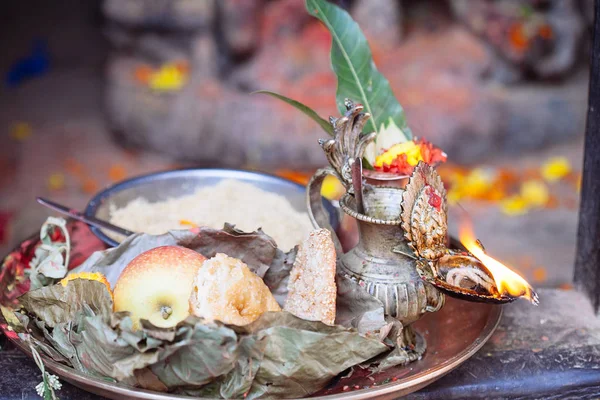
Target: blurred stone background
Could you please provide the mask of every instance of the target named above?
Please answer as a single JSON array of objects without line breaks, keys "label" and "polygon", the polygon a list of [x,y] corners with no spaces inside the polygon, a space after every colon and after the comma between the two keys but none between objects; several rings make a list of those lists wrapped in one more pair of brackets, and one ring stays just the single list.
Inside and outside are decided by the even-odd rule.
[{"label": "blurred stone background", "polygon": [[[273,90],[303,102],[325,116],[337,114],[334,97],[336,82],[329,65],[330,36],[325,29],[305,12],[302,0],[170,0],[30,1],[6,3],[0,16],[0,76],[5,77],[0,95],[0,246],[4,253],[19,240],[36,231],[48,213],[34,202],[35,196],[45,196],[80,209],[94,193],[106,185],[142,173],[187,166],[221,166],[264,170],[305,181],[312,171],[326,162],[316,140],[324,135],[317,125],[283,102],[249,92],[260,89]],[[336,2],[349,10],[367,34],[377,66],[390,81],[415,134],[426,138],[447,151],[451,162],[440,169],[448,185],[482,175],[487,178],[471,189],[483,191],[479,196],[464,195],[458,200],[474,219],[476,231],[490,253],[516,268],[536,285],[570,287],[577,218],[579,176],[587,100],[588,48],[592,0],[357,0]],[[542,182],[548,193],[538,206],[509,212],[502,201],[509,200],[528,181]],[[545,182],[539,168],[558,155],[571,169],[560,182]],[[451,214],[451,223],[455,234],[459,213]]]}]

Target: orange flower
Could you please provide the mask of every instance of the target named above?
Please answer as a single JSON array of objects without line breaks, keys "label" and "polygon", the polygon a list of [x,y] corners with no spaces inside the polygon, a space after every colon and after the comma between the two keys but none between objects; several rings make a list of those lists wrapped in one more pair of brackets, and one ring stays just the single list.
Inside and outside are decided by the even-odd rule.
[{"label": "orange flower", "polygon": [[180,225],[186,225],[191,227],[189,228],[198,228],[199,226],[195,223],[191,221],[184,219],[179,220],[179,222]]},{"label": "orange flower", "polygon": [[543,25],[539,27],[538,32],[539,36],[547,40],[552,39],[554,35],[553,36],[553,31],[551,26],[547,24],[543,24]]},{"label": "orange flower", "polygon": [[417,164],[422,161],[430,165],[446,162],[447,156],[443,151],[424,139],[416,139],[414,140],[396,144],[382,154],[376,157],[374,167],[376,171],[395,173],[410,175]]},{"label": "orange flower", "polygon": [[134,69],[134,77],[136,81],[143,84],[147,84],[151,79],[154,72],[154,71],[150,66],[146,65],[142,65],[137,67]]},{"label": "orange flower", "polygon": [[83,180],[81,187],[81,189],[84,193],[89,194],[93,194],[98,191],[98,186],[99,188],[97,181],[92,178],[88,177]]},{"label": "orange flower", "polygon": [[117,182],[123,180],[127,176],[127,172],[124,166],[119,164],[113,164],[109,169],[108,173],[109,177],[112,182]]},{"label": "orange flower", "polygon": [[23,141],[29,138],[32,134],[32,130],[31,125],[25,122],[16,122],[11,126],[10,133],[11,138],[17,141]]},{"label": "orange flower", "polygon": [[70,281],[78,279],[97,281],[104,284],[112,298],[112,291],[109,283],[106,278],[102,273],[96,272],[81,272],[77,273],[73,273],[68,275],[59,282],[63,287],[66,287]]},{"label": "orange flower", "polygon": [[530,41],[526,34],[525,29],[522,23],[514,23],[509,29],[509,40],[511,45],[516,51],[520,52],[524,52],[529,46]]}]

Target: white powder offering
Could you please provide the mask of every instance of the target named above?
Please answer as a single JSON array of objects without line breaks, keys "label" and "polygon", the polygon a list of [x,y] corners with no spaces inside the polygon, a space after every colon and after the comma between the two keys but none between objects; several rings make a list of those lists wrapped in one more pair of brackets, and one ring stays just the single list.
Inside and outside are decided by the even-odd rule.
[{"label": "white powder offering", "polygon": [[110,222],[116,225],[135,232],[143,232],[151,234],[160,234],[177,229],[187,229],[191,227],[186,221],[200,226],[221,229],[225,221],[248,233],[260,228],[275,240],[279,248],[286,251],[298,244],[306,237],[313,228],[307,213],[296,211],[285,197],[259,189],[251,184],[232,180],[224,180],[214,186],[200,188],[195,193],[157,202],[150,202],[144,198],[137,198],[121,208],[110,205]]}]

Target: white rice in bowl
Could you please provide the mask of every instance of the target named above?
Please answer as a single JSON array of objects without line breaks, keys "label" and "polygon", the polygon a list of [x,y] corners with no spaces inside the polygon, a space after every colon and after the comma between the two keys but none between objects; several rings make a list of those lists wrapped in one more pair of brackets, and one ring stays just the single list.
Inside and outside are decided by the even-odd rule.
[{"label": "white rice in bowl", "polygon": [[220,229],[225,222],[233,224],[239,229],[250,232],[261,228],[277,242],[279,248],[286,251],[292,248],[303,240],[313,228],[307,213],[296,211],[285,197],[259,189],[251,184],[232,180],[224,180],[214,186],[200,188],[192,194],[157,202],[150,202],[144,198],[136,198],[120,209],[113,204],[110,205],[110,222],[114,224],[135,232],[143,232],[153,234],[161,234],[173,229],[189,229],[190,225],[181,221],[188,221],[197,225]]}]

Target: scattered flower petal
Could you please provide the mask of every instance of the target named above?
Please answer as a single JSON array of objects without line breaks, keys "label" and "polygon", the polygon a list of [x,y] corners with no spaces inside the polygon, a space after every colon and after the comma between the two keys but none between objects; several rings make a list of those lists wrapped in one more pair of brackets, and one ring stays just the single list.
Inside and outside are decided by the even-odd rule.
[{"label": "scattered flower petal", "polygon": [[144,84],[148,84],[150,81],[154,72],[152,68],[153,67],[151,67],[147,65],[139,65],[141,66],[137,66],[134,70],[134,79],[138,82]]},{"label": "scattered flower petal", "polygon": [[64,167],[68,173],[76,177],[80,178],[84,176],[85,174],[84,167],[82,163],[73,158],[67,158],[64,163]]},{"label": "scattered flower petal", "polygon": [[49,189],[54,191],[57,190],[63,189],[65,186],[65,178],[64,174],[60,173],[54,173],[49,176],[49,177],[47,181],[47,185]]},{"label": "scattered flower petal", "polygon": [[563,283],[558,286],[558,289],[563,290],[573,290],[574,288],[573,284],[571,283]]},{"label": "scattered flower petal", "polygon": [[89,194],[95,194],[98,190],[99,186],[98,184],[94,179],[90,178],[85,178],[82,184],[81,189],[84,193]]},{"label": "scattered flower petal", "polygon": [[548,188],[543,182],[535,180],[530,180],[522,183],[520,191],[521,197],[530,205],[541,207],[545,206],[548,202],[550,197],[549,193]]},{"label": "scattered flower petal", "polygon": [[294,170],[288,169],[280,169],[274,172],[276,175],[281,177],[303,185],[307,185],[312,175],[312,171],[311,173],[302,172]]},{"label": "scattered flower petal", "polygon": [[322,196],[330,200],[335,200],[340,198],[345,192],[345,188],[337,178],[333,176],[328,176],[323,180],[322,188],[321,192]]},{"label": "scattered flower petal", "polygon": [[153,73],[148,83],[149,87],[154,90],[161,91],[175,91],[181,89],[187,81],[188,71],[179,64],[166,64],[157,71]]},{"label": "scattered flower petal", "polygon": [[542,165],[541,172],[543,178],[549,182],[554,182],[559,180],[567,176],[571,171],[571,166],[567,158],[563,157],[552,157],[547,162]]},{"label": "scattered flower petal", "polygon": [[547,277],[547,272],[545,268],[541,267],[540,268],[536,268],[533,272],[533,277],[534,281],[538,282],[542,282],[546,281]]},{"label": "scattered flower petal", "polygon": [[10,137],[17,141],[23,141],[29,138],[32,134],[32,128],[28,123],[24,122],[16,122],[11,126],[10,133]]},{"label": "scattered flower petal", "polygon": [[179,222],[182,225],[188,226],[192,228],[198,228],[199,226],[195,223],[191,221],[184,219],[179,220]]},{"label": "scattered flower petal", "polygon": [[510,216],[523,215],[529,211],[529,205],[525,199],[518,195],[513,195],[501,201],[500,206],[503,213]]},{"label": "scattered flower petal", "polygon": [[109,179],[113,182],[117,182],[122,180],[126,178],[127,174],[125,167],[119,164],[115,164],[110,167],[108,174],[109,175]]}]

